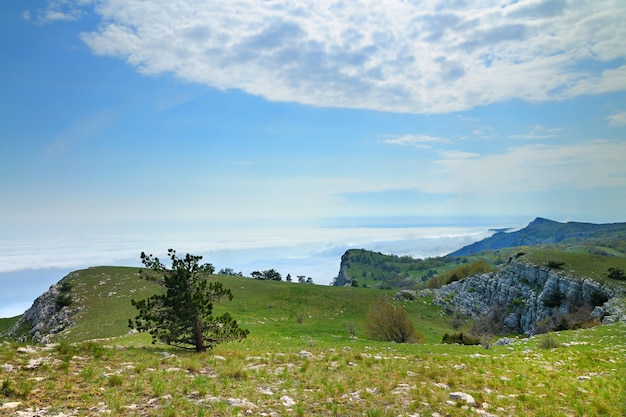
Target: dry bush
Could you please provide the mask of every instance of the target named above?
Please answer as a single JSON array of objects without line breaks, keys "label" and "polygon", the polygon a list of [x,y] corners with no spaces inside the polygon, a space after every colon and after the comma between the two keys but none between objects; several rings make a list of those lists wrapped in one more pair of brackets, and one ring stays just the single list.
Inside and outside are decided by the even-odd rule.
[{"label": "dry bush", "polygon": [[425,339],[424,335],[417,330],[405,311],[401,306],[395,305],[385,300],[381,300],[371,305],[368,312],[365,328],[368,335],[371,339],[401,343],[422,343]]}]

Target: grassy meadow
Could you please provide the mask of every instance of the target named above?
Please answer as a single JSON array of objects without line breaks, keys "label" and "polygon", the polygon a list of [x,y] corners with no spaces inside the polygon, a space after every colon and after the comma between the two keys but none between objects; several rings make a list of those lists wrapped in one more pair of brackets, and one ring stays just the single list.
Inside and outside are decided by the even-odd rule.
[{"label": "grassy meadow", "polygon": [[[0,415],[33,416],[237,416],[242,415],[287,416],[626,416],[626,323],[519,339],[510,345],[490,347],[439,344],[444,333],[455,332],[448,317],[426,297],[402,304],[427,341],[423,344],[397,344],[368,340],[363,332],[368,306],[382,297],[390,299],[396,291],[348,287],[329,287],[224,276],[213,277],[232,290],[235,299],[215,306],[215,313],[229,311],[250,334],[244,341],[223,344],[203,354],[152,344],[148,334],[129,334],[127,323],[136,313],[129,300],[144,298],[156,290],[154,284],[139,278],[137,268],[97,267],[71,273],[65,280],[71,285],[72,307],[81,306],[76,325],[56,337],[55,345],[37,346],[7,340],[0,345]],[[475,406],[450,396],[455,392],[470,394],[475,401]]]}]

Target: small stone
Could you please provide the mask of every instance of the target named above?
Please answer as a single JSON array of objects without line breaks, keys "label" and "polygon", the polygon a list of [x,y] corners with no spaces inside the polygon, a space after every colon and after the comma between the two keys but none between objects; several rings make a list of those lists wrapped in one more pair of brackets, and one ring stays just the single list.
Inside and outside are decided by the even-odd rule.
[{"label": "small stone", "polygon": [[577,379],[580,381],[591,380],[591,377],[589,376],[579,376]]},{"label": "small stone", "polygon": [[0,406],[0,409],[8,410],[9,409],[15,409],[22,403],[20,402],[6,402]]},{"label": "small stone", "polygon": [[433,385],[436,387],[446,390],[448,390],[450,389],[449,385],[448,385],[444,383],[434,383]]},{"label": "small stone", "polygon": [[2,364],[4,365],[0,365],[0,370],[7,372],[15,372],[14,366],[10,364]]},{"label": "small stone", "polygon": [[300,358],[301,357],[312,358],[316,357],[310,352],[305,350],[301,350],[299,353]]},{"label": "small stone", "polygon": [[476,407],[477,405],[475,399],[470,395],[466,393],[460,392],[454,392],[450,393],[450,399],[454,401],[461,401],[470,406]]},{"label": "small stone", "polygon": [[295,405],[296,403],[296,401],[292,398],[288,396],[282,396],[280,399],[281,402],[283,406],[287,407],[291,407]]}]

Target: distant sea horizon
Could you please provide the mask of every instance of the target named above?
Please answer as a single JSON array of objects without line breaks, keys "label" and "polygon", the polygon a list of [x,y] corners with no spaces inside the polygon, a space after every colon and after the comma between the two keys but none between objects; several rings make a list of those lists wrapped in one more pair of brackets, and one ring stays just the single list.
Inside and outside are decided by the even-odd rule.
[{"label": "distant sea horizon", "polygon": [[40,236],[32,235],[20,239],[0,238],[0,284],[5,289],[0,296],[0,317],[12,317],[22,314],[39,295],[72,271],[97,266],[141,266],[139,255],[142,251],[151,253],[165,261],[168,247],[175,248],[180,254],[189,253],[203,256],[202,262],[210,262],[216,269],[231,268],[247,277],[254,270],[276,269],[283,277],[303,275],[312,278],[315,284],[329,285],[338,273],[342,254],[349,249],[365,249],[383,253],[422,258],[446,255],[462,247],[492,235],[496,229],[522,228],[533,219],[472,217],[406,217],[365,217],[321,219],[314,222],[273,222],[212,225],[197,225],[166,230],[108,230]]}]

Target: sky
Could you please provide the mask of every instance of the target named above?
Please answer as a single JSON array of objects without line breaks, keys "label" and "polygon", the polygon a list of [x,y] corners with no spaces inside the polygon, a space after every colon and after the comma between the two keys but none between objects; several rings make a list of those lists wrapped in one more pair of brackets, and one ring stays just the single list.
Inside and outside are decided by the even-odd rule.
[{"label": "sky", "polygon": [[[317,248],[384,241],[385,235],[370,236],[358,226],[387,226],[387,241],[407,241],[406,226],[519,226],[539,216],[559,221],[618,222],[626,220],[626,4],[621,0],[471,1],[282,1],[234,0],[205,2],[186,0],[35,0],[26,2],[3,1],[0,7],[0,211],[0,281],[52,283],[32,271],[59,268],[58,272],[96,262],[118,263],[137,258],[141,247],[159,251],[178,243],[180,250],[226,250],[289,246],[289,242]],[[482,236],[477,228],[461,232],[436,229],[445,236]]]}]

